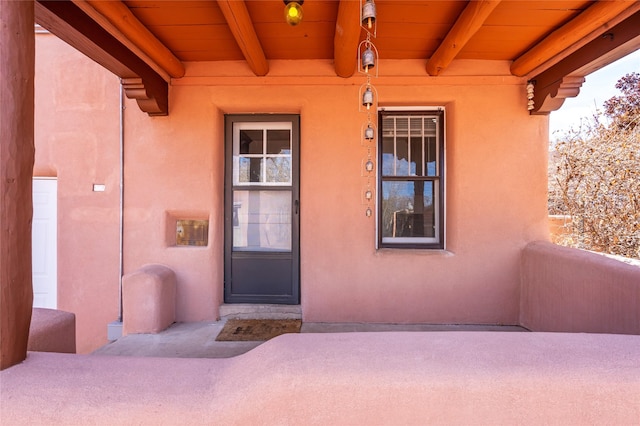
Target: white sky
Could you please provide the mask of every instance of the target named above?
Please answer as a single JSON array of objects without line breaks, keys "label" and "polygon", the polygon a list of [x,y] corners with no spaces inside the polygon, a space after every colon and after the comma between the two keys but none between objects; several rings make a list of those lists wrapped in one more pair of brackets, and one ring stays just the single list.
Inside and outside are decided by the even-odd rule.
[{"label": "white sky", "polygon": [[616,82],[623,76],[631,72],[640,72],[640,50],[639,50],[585,77],[586,81],[581,87],[579,95],[574,98],[567,98],[561,108],[550,115],[550,140],[555,140],[554,134],[557,130],[561,133],[579,125],[580,119],[586,117],[590,118],[597,109],[602,109],[603,102],[622,93],[615,86]]}]

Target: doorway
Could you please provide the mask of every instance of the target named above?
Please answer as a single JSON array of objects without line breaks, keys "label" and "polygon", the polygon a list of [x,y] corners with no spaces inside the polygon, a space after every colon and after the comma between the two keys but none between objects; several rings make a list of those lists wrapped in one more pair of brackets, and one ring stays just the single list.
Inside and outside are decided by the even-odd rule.
[{"label": "doorway", "polygon": [[33,178],[33,185],[32,257],[33,307],[57,309],[57,179],[43,178]]},{"label": "doorway", "polygon": [[225,175],[225,264],[224,297],[225,303],[254,303],[299,304],[299,256],[300,211],[299,194],[299,156],[300,134],[298,115],[266,115],[225,115],[226,170]]}]

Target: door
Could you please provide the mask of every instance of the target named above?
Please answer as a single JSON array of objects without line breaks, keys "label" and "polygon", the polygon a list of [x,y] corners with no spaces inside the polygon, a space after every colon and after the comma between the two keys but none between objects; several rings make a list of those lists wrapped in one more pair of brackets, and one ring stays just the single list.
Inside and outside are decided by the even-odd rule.
[{"label": "door", "polygon": [[226,157],[225,210],[225,303],[264,303],[299,304],[299,115],[226,115],[225,121]]},{"label": "door", "polygon": [[34,299],[33,307],[57,309],[57,180],[34,178],[33,183],[33,210],[32,233],[32,275]]}]

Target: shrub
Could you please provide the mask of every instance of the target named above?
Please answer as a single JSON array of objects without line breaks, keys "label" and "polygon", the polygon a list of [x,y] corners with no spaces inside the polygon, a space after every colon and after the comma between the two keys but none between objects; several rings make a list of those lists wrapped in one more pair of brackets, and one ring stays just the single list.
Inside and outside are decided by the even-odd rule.
[{"label": "shrub", "polygon": [[564,245],[640,259],[640,73],[631,73],[619,80],[616,86],[624,95],[611,98],[604,103],[605,111],[599,111],[589,120],[584,120],[580,128],[570,130],[551,148],[549,166],[549,214],[561,214],[570,216],[565,233],[555,242]]}]

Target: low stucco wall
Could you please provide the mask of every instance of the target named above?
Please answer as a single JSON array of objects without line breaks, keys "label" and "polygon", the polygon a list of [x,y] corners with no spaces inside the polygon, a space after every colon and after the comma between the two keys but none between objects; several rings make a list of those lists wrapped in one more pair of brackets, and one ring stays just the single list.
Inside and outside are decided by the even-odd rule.
[{"label": "low stucco wall", "polygon": [[640,334],[640,267],[599,254],[560,246],[545,242],[533,242],[524,248],[522,258],[522,274],[521,325],[535,331],[551,331],[605,333]]},{"label": "low stucco wall", "polygon": [[175,321],[175,313],[176,277],[175,272],[166,266],[157,264],[149,264],[123,277],[123,335],[135,333],[157,333],[165,329]]},{"label": "low stucco wall", "polygon": [[241,356],[227,359],[189,359],[117,357],[31,353],[25,362],[0,373],[3,393],[12,396],[2,400],[2,421],[7,424],[71,424],[84,423],[116,425],[125,424],[305,425],[504,424],[535,425],[636,424],[640,414],[640,336],[586,334],[473,332],[402,332],[394,333],[291,334],[278,337]]},{"label": "low stucco wall", "polygon": [[75,314],[54,309],[38,308],[33,308],[32,312],[27,351],[71,353],[76,353],[76,321]]}]

